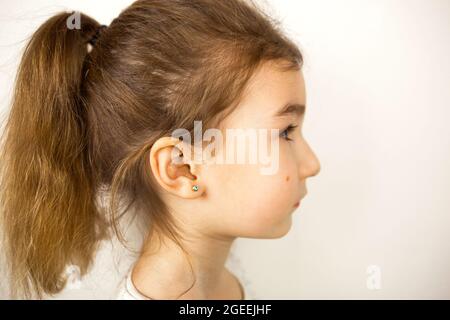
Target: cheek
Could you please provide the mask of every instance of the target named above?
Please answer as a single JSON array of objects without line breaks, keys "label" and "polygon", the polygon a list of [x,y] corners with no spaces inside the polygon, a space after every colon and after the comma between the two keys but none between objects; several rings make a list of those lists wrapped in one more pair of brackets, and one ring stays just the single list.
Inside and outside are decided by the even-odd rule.
[{"label": "cheek", "polygon": [[208,186],[207,208],[209,220],[217,232],[233,236],[255,238],[274,238],[282,236],[289,230],[292,213],[295,209],[294,204],[298,195],[295,162],[287,146],[280,148],[279,168],[274,175],[261,175],[261,168],[257,165],[214,165],[206,167],[205,176],[209,180],[205,181]]},{"label": "cheek", "polygon": [[247,210],[244,217],[241,219],[245,221],[245,230],[241,230],[248,235],[246,236],[257,238],[272,238],[281,237],[288,232],[291,224],[291,215],[295,208],[293,206],[294,202],[293,198],[293,194],[290,189],[289,184],[291,181],[289,176],[280,175],[267,180],[258,187],[259,195],[254,197],[252,202],[248,204]]},{"label": "cheek", "polygon": [[249,205],[248,216],[254,223],[255,227],[261,228],[262,230],[271,228],[282,222],[289,217],[292,212],[294,207],[296,193],[293,184],[292,173],[284,170],[277,175],[267,177],[263,176],[259,179],[258,184],[254,184],[254,188],[257,192],[253,197],[252,201]]},{"label": "cheek", "polygon": [[229,170],[228,174],[238,178],[228,177],[230,183],[224,191],[224,196],[227,202],[229,223],[235,226],[232,229],[236,236],[259,238],[276,237],[281,236],[287,232],[290,225],[290,218],[292,213],[295,209],[293,206],[296,201],[295,179],[293,169],[289,163],[280,161],[280,167],[276,174],[272,175],[261,175],[257,166],[243,166]]}]

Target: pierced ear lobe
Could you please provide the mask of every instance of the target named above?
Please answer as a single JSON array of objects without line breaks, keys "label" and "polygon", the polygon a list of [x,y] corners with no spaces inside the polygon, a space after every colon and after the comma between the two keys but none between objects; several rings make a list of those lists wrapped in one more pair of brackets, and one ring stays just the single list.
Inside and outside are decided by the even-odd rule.
[{"label": "pierced ear lobe", "polygon": [[192,178],[190,188],[190,190],[188,190],[188,194],[183,195],[186,198],[191,198],[189,199],[196,198],[202,196],[205,190],[205,188],[201,186],[198,180],[197,174],[198,172],[198,165],[195,164],[188,161],[188,164],[185,166],[189,166],[190,170],[190,174]]}]

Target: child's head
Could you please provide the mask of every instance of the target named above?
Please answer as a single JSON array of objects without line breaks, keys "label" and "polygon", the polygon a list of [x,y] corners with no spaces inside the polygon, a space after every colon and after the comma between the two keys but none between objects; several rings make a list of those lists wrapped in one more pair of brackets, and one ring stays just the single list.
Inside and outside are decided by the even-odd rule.
[{"label": "child's head", "polygon": [[[167,235],[177,242],[179,233],[201,231],[232,238],[237,236],[265,238],[281,237],[289,230],[294,205],[306,192],[305,179],[319,172],[319,163],[301,135],[302,111],[305,102],[305,89],[301,70],[302,56],[297,46],[283,35],[273,20],[244,0],[217,1],[213,0],[140,0],[124,10],[108,27],[101,30],[94,47],[89,50],[87,43],[101,25],[85,15],[65,13],[56,15],[43,24],[33,36],[25,51],[18,73],[13,103],[5,132],[2,160],[8,165],[2,167],[2,217],[13,278],[25,292],[56,293],[63,287],[62,272],[67,263],[77,263],[85,272],[92,259],[97,241],[105,228],[95,195],[105,186],[111,191],[111,214],[113,226],[117,223],[117,216],[132,207],[149,218],[152,232]],[[183,128],[194,134],[194,121],[201,121],[203,133],[207,128],[272,128],[280,130],[278,167],[274,174],[262,176],[259,164],[200,164],[188,162],[176,165],[170,161],[174,150],[184,151],[171,135],[175,129]],[[185,160],[191,155],[183,153]]]},{"label": "child's head", "polygon": [[[216,148],[209,162],[194,162],[194,151],[199,149],[206,153],[205,143],[192,148],[183,148],[191,145],[166,137],[159,139],[153,146],[150,153],[151,169],[163,201],[171,206],[171,213],[177,217],[179,225],[183,227],[184,231],[193,235],[204,234],[231,238],[236,237],[271,238],[281,237],[290,229],[291,215],[296,208],[300,199],[306,195],[305,178],[316,175],[320,169],[319,162],[305,140],[301,132],[305,107],[305,87],[301,70],[292,69],[286,70],[280,62],[264,62],[249,81],[243,98],[238,105],[219,125],[222,135],[214,138],[222,138],[224,146]],[[263,168],[267,168],[268,163],[264,163],[258,159],[252,164],[250,160],[250,152],[260,155],[265,146],[277,155],[273,160],[278,162],[273,171],[264,174]],[[227,144],[238,143],[240,138],[248,138],[243,162],[238,162],[237,149],[227,149]],[[181,151],[186,161],[174,165],[172,159],[173,148]],[[258,136],[261,130],[268,129],[279,129],[278,135],[279,141],[273,140],[271,135]],[[263,146],[253,151],[249,146],[252,132],[257,139],[252,142],[258,147],[261,142]],[[198,191],[192,190],[192,186],[198,186]],[[202,140],[208,140],[206,132]],[[278,142],[278,147],[274,148],[274,142]]]}]

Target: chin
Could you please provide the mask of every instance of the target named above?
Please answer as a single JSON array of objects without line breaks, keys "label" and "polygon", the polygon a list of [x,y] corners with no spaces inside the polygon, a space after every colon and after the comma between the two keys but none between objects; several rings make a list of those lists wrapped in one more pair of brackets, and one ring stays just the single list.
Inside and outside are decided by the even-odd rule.
[{"label": "chin", "polygon": [[266,239],[278,239],[283,237],[288,234],[291,229],[292,225],[292,219],[290,214],[285,220],[276,225],[273,225],[267,228],[267,230],[259,237],[257,238]]},{"label": "chin", "polygon": [[291,229],[291,224],[289,224],[289,226],[284,228],[284,229],[277,230],[276,234],[275,232],[273,238],[274,239],[281,238],[287,235]]}]

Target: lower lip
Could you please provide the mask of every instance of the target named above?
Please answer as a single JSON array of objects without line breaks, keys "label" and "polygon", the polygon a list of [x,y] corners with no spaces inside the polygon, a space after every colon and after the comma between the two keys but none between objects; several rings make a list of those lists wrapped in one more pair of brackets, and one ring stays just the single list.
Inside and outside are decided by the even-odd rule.
[{"label": "lower lip", "polygon": [[299,207],[300,206],[300,202],[298,202],[293,206],[295,207]]}]

